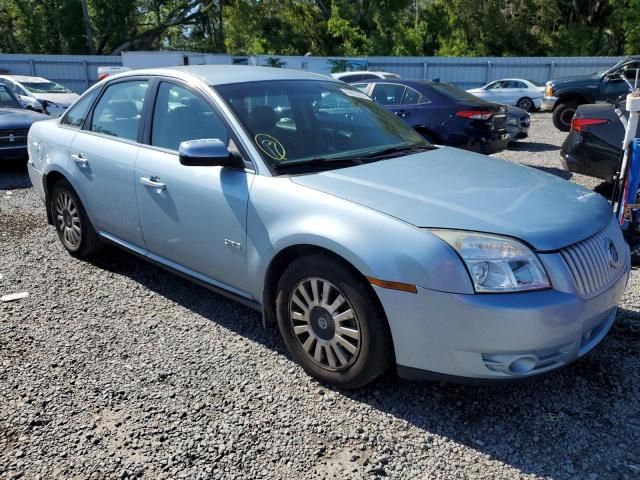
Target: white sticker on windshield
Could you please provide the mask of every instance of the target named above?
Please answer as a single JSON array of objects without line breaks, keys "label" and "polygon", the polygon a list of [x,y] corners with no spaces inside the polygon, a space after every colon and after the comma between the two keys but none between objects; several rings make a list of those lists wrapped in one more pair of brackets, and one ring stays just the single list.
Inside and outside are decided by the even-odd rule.
[{"label": "white sticker on windshield", "polygon": [[352,97],[359,98],[365,100],[372,100],[371,98],[364,93],[357,90],[355,90],[340,88],[341,91],[345,94]]}]

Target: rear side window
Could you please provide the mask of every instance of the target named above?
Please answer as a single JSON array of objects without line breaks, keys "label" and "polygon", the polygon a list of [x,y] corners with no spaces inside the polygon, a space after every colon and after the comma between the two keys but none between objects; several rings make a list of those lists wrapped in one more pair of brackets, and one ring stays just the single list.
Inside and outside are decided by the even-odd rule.
[{"label": "rear side window", "polygon": [[381,83],[376,83],[372,92],[372,96],[375,100],[384,105],[400,105],[406,88],[404,85]]},{"label": "rear side window", "polygon": [[131,140],[137,140],[142,110],[144,103],[148,84],[147,80],[132,80],[109,85],[94,109],[90,130],[95,132]]},{"label": "rear side window", "polygon": [[200,96],[188,89],[172,83],[162,82],[159,87],[153,116],[151,145],[177,151],[181,142],[189,140],[204,139],[218,139],[227,144],[229,137],[229,131],[222,120],[210,104]]},{"label": "rear side window", "polygon": [[414,105],[420,103],[420,97],[421,97],[420,93],[415,90],[411,88],[407,87],[407,88],[402,101],[402,104],[407,105]]},{"label": "rear side window", "polygon": [[61,120],[61,124],[73,127],[81,128],[86,118],[92,104],[98,94],[99,90],[98,88],[84,97],[65,113]]}]

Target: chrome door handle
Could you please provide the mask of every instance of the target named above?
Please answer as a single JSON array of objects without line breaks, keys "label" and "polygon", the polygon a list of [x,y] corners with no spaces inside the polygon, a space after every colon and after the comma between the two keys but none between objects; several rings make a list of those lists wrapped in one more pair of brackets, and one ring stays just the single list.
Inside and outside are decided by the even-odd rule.
[{"label": "chrome door handle", "polygon": [[81,153],[77,153],[79,154],[72,154],[71,157],[74,161],[76,163],[81,166],[89,165],[88,164],[89,162],[87,158]]},{"label": "chrome door handle", "polygon": [[163,183],[159,181],[158,177],[153,176],[151,177],[140,177],[140,183],[148,187],[150,187],[155,188],[159,190],[163,190],[166,189],[166,185]]}]

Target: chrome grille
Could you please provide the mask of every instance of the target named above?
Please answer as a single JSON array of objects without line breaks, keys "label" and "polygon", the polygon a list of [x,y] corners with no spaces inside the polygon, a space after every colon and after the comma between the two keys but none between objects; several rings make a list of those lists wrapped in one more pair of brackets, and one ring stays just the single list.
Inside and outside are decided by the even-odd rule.
[{"label": "chrome grille", "polygon": [[[620,227],[614,217],[607,227],[587,239],[565,248],[560,251],[571,272],[580,295],[585,298],[592,298],[608,288],[617,279],[625,268],[629,257],[629,248],[624,239]],[[617,263],[614,257],[617,251]]]},{"label": "chrome grille", "polygon": [[25,145],[27,142],[28,129],[11,129],[9,130],[4,130],[0,131],[0,145]]}]

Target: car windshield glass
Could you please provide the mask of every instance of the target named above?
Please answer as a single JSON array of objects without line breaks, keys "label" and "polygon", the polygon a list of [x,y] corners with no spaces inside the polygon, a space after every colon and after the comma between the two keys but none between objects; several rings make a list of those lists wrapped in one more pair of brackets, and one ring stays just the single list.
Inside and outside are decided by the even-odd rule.
[{"label": "car windshield glass", "polygon": [[457,100],[471,100],[477,103],[478,98],[472,94],[471,94],[452,85],[447,83],[433,83],[429,85],[438,93],[450,99]]},{"label": "car windshield glass", "polygon": [[306,165],[324,169],[338,168],[349,164],[378,160],[398,156],[402,150],[428,148],[430,144],[398,118],[363,93],[352,87],[339,82],[307,80],[281,80],[222,85],[215,88],[234,112],[265,161],[280,173],[291,167]]},{"label": "car windshield glass", "polygon": [[65,87],[54,82],[47,81],[45,82],[20,82],[24,87],[32,93],[71,93],[71,91]]}]

